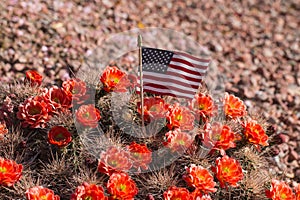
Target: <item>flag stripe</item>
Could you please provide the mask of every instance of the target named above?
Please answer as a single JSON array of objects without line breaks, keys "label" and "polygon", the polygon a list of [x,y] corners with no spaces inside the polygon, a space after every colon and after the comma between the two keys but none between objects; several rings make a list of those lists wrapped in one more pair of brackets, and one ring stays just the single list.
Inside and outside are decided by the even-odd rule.
[{"label": "flag stripe", "polygon": [[146,86],[159,88],[160,89],[167,89],[171,91],[176,91],[181,93],[192,94],[196,94],[194,93],[198,90],[197,89],[189,88],[182,89],[180,88],[168,85],[164,85],[152,83],[146,83],[148,84],[144,84],[144,88]]},{"label": "flag stripe", "polygon": [[168,74],[161,74],[152,72],[148,72],[147,71],[143,72],[143,78],[146,78],[150,79],[154,77],[156,77],[164,79],[172,79],[169,81],[181,81],[179,82],[184,83],[192,85],[199,85],[199,81],[200,83],[202,79],[194,79],[187,77],[187,78],[184,76],[177,73],[168,72]]},{"label": "flag stripe", "polygon": [[186,72],[170,68],[169,68],[167,72],[166,73],[166,74],[171,75],[173,75],[179,77],[183,77],[188,80],[196,81],[197,82],[201,81],[203,77],[201,76],[203,75],[197,75],[199,76],[192,74],[186,73]]},{"label": "flag stripe", "polygon": [[168,65],[171,66],[177,66],[182,67],[182,69],[188,70],[192,72],[200,74],[198,73],[205,73],[206,71],[206,70],[195,68],[194,66],[190,66],[183,63],[177,62],[175,62],[171,60],[170,64]]},{"label": "flag stripe", "polygon": [[175,69],[173,70],[179,71],[183,73],[185,73],[185,75],[190,76],[190,75],[194,75],[194,77],[198,77],[203,75],[202,74],[198,72],[194,71],[192,71],[184,67],[177,65],[170,64],[168,70],[169,71],[171,69]]},{"label": "flag stripe", "polygon": [[[187,98],[191,99],[193,98],[195,93],[193,94],[188,94],[185,92],[183,93],[175,91],[171,91],[168,89],[162,89],[154,87],[148,86],[144,86],[144,92],[148,92],[153,93],[159,95],[167,95],[177,97],[183,98]],[[139,88],[137,88],[137,91],[139,91]]]},{"label": "flag stripe", "polygon": [[145,82],[161,84],[161,83],[165,82],[166,85],[175,86],[179,88],[189,88],[198,89],[199,85],[199,82],[197,85],[193,85],[181,82],[176,80],[177,81],[167,78],[168,79],[156,77],[151,76],[149,77],[144,77],[143,79]]},{"label": "flag stripe", "polygon": [[171,62],[182,63],[193,68],[196,68],[194,69],[198,71],[200,70],[204,70],[204,72],[207,68],[207,66],[192,64],[194,63],[188,62],[189,61],[182,59],[184,58],[176,58],[176,56],[175,54],[171,60]]},{"label": "flag stripe", "polygon": [[188,58],[193,60],[197,62],[206,63],[208,63],[208,64],[205,64],[205,66],[209,66],[207,65],[209,64],[210,60],[206,59],[202,59],[198,58],[186,53],[182,52],[178,52],[174,51],[173,53],[176,55],[180,55]]},{"label": "flag stripe", "polygon": [[[187,74],[188,75],[183,75],[186,73],[181,72],[177,70],[171,69],[169,67],[168,73],[167,71],[166,75],[175,76],[174,79],[177,80],[180,78],[182,79],[179,79],[185,82],[189,81],[196,82],[198,85],[200,81],[201,83],[203,78],[202,76],[196,76]],[[186,80],[188,81],[185,81]]]}]

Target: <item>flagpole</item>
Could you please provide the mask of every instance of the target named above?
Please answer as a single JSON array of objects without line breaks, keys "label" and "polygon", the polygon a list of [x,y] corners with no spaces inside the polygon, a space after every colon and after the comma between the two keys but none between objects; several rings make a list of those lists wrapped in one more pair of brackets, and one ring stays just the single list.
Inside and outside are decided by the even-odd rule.
[{"label": "flagpole", "polygon": [[141,106],[141,111],[142,125],[142,129],[144,132],[144,102],[143,85],[143,78],[142,61],[142,37],[139,33],[138,37],[138,41],[139,55],[139,63],[140,79],[140,90]]}]

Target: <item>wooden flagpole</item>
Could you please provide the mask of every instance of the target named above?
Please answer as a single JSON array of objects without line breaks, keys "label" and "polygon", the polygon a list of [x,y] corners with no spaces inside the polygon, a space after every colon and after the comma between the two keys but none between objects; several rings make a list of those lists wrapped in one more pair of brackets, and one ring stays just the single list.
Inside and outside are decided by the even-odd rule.
[{"label": "wooden flagpole", "polygon": [[141,105],[141,109],[142,125],[142,129],[144,132],[144,102],[143,85],[143,78],[142,61],[142,37],[139,33],[138,38],[138,39],[137,43],[138,41],[139,55],[139,63],[140,79],[140,91]]}]

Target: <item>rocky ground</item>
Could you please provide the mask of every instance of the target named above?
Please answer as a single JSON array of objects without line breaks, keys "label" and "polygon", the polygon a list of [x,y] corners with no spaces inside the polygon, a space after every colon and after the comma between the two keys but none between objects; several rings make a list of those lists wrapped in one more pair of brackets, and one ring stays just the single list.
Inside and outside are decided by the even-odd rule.
[{"label": "rocky ground", "polygon": [[178,1],[174,0],[144,1],[75,0],[71,1],[63,0],[43,1],[39,0],[27,1],[8,0],[0,2],[0,80],[3,82],[22,77],[27,69],[36,69],[46,77],[45,81],[50,82],[60,79],[66,79],[76,72],[95,48],[101,46],[103,39],[107,37],[112,33],[117,33],[134,28],[161,27],[172,29],[188,35],[199,43],[212,57],[213,65],[217,66],[220,74],[226,75],[226,90],[244,99],[251,113],[262,113],[263,117],[276,128],[277,132],[281,133],[280,138],[285,142],[278,146],[279,154],[274,157],[275,170],[280,170],[285,178],[300,182],[300,28],[300,3],[296,0],[290,0],[282,1],[278,0],[262,1],[258,0],[236,1],[225,0],[213,1],[202,1],[196,0]]}]

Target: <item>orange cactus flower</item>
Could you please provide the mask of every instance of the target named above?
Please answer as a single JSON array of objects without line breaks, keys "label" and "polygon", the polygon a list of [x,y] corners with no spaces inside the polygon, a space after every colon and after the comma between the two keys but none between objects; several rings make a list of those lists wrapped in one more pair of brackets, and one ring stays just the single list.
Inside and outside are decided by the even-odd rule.
[{"label": "orange cactus flower", "polygon": [[100,156],[100,158],[98,166],[98,171],[105,174],[110,175],[115,172],[127,171],[128,170],[132,167],[132,162],[131,164],[130,156],[128,152],[115,147],[109,147],[106,152],[102,152]]},{"label": "orange cactus flower", "polygon": [[15,161],[2,158],[1,156],[0,159],[0,185],[8,186],[12,186],[18,181],[19,181],[22,175],[23,166],[21,164],[17,164]]},{"label": "orange cactus flower", "polygon": [[300,183],[298,184],[297,185],[295,189],[296,196],[296,200],[300,200]]},{"label": "orange cactus flower", "polygon": [[42,186],[34,186],[36,187],[29,188],[25,193],[27,200],[60,200],[60,198],[59,196],[54,194],[53,190],[47,189],[49,188],[45,188]]},{"label": "orange cactus flower", "polygon": [[89,184],[85,182],[82,185],[77,187],[75,191],[71,196],[70,200],[107,200],[107,198],[104,194],[104,191],[102,187],[94,184]]},{"label": "orange cactus flower", "polygon": [[138,188],[137,188],[135,183],[130,177],[127,173],[120,173],[116,172],[118,173],[113,173],[110,177],[107,184],[107,190],[110,195],[111,195],[112,199],[123,200],[134,200],[134,196],[138,193]]},{"label": "orange cactus flower", "polygon": [[85,105],[81,105],[77,111],[76,112],[76,118],[79,123],[84,126],[88,127],[95,128],[98,126],[98,122],[101,118],[100,111],[92,104],[89,104]]},{"label": "orange cactus flower", "polygon": [[3,123],[0,122],[0,139],[1,141],[4,137],[4,135],[8,133],[8,128],[7,130],[5,122]]},{"label": "orange cactus flower", "polygon": [[236,139],[234,132],[232,132],[230,127],[226,125],[223,125],[219,123],[216,122],[212,124],[206,124],[204,128],[203,139],[203,145],[208,148],[218,149],[219,150],[224,151],[230,148],[232,148],[236,146],[234,142]]},{"label": "orange cactus flower", "polygon": [[111,91],[118,92],[125,92],[127,91],[127,87],[131,86],[130,79],[129,81],[128,77],[125,72],[123,72],[115,66],[113,67],[109,67],[108,65],[104,71],[100,79],[103,85],[103,89],[107,92],[113,92]]},{"label": "orange cactus flower", "polygon": [[257,145],[267,146],[269,145],[267,141],[268,141],[268,137],[265,132],[261,125],[259,124],[254,120],[249,120],[243,125],[245,129],[245,130],[244,134],[246,138],[247,138],[249,142],[254,144]]},{"label": "orange cactus flower", "polygon": [[195,115],[197,120],[204,119],[202,120],[207,121],[207,118],[213,115],[214,107],[214,105],[212,97],[206,94],[200,93],[195,95],[194,100],[193,98],[189,105],[189,107],[197,114]]},{"label": "orange cactus flower", "polygon": [[45,89],[43,94],[46,101],[51,105],[54,112],[62,111],[63,109],[67,109],[72,107],[72,97],[70,97],[63,89],[56,87],[58,86],[54,86],[49,89]]},{"label": "orange cactus flower", "polygon": [[166,190],[163,194],[164,200],[193,200],[193,198],[192,196],[186,188],[179,188],[175,186],[172,186]]},{"label": "orange cactus flower", "polygon": [[175,128],[179,128],[182,130],[192,130],[194,127],[194,122],[195,118],[194,116],[188,108],[179,106],[179,105],[177,102],[174,106],[170,106],[166,115],[167,123],[167,127],[171,130]]},{"label": "orange cactus flower", "polygon": [[192,136],[188,133],[187,132],[183,132],[179,129],[174,129],[176,130],[172,130],[166,133],[166,142],[162,143],[169,148],[174,152],[176,151],[180,152],[184,151],[188,148],[190,147],[193,142],[193,140]]},{"label": "orange cactus flower", "polygon": [[202,193],[197,187],[191,194],[192,195],[192,199],[195,200],[212,200],[210,196],[211,195],[203,194]]},{"label": "orange cactus flower", "polygon": [[241,117],[245,116],[247,114],[246,107],[242,100],[239,98],[231,94],[225,93],[224,103],[224,107],[225,115],[230,118],[234,118]]},{"label": "orange cactus flower", "polygon": [[271,189],[267,191],[266,192],[266,196],[271,199],[274,200],[295,200],[296,198],[295,194],[293,193],[292,188],[289,187],[284,181],[272,180],[271,187]]},{"label": "orange cactus flower", "polygon": [[66,93],[72,100],[74,102],[78,104],[82,103],[84,101],[88,98],[87,91],[86,83],[85,82],[80,80],[81,79],[69,79],[71,80],[64,81],[62,84],[62,88]]},{"label": "orange cactus flower", "polygon": [[208,195],[203,195],[202,197],[194,199],[197,200],[212,200],[210,196]]},{"label": "orange cactus flower", "polygon": [[201,166],[196,166],[195,164],[191,164],[191,166],[190,167],[186,167],[186,173],[183,177],[183,178],[187,183],[188,185],[193,187],[205,193],[210,192],[215,192],[218,190],[215,188],[216,184],[213,177],[209,172],[209,171]]},{"label": "orange cactus flower", "polygon": [[194,199],[197,200],[212,200],[210,196],[208,195],[204,195],[198,199]]},{"label": "orange cactus flower", "polygon": [[148,168],[149,163],[151,163],[152,159],[152,152],[148,149],[146,145],[142,144],[138,144],[134,142],[132,142],[127,148],[130,153],[133,166],[135,168],[139,170],[141,168],[145,170],[149,169]]},{"label": "orange cactus flower", "polygon": [[221,157],[217,158],[215,167],[212,167],[212,171],[216,174],[216,176],[220,183],[220,187],[222,188],[227,187],[226,184],[226,183],[233,187],[234,187],[238,186],[238,182],[243,179],[243,175],[242,168],[239,162],[236,160],[227,156],[223,156],[221,159]]},{"label": "orange cactus flower", "polygon": [[48,133],[48,142],[51,144],[55,145],[59,147],[63,147],[69,144],[72,140],[71,133],[65,128],[61,126],[53,126]]},{"label": "orange cactus flower", "polygon": [[38,73],[37,71],[33,70],[28,70],[27,72],[26,70],[25,76],[26,74],[25,81],[28,81],[31,85],[32,86],[37,85],[41,85],[43,77],[43,76]]},{"label": "orange cactus flower", "polygon": [[18,119],[23,120],[22,125],[23,127],[38,128],[45,128],[47,122],[50,120],[51,116],[52,108],[50,104],[46,102],[44,98],[40,96],[35,96],[37,97],[32,97],[27,99],[24,103],[20,105],[17,114]]},{"label": "orange cactus flower", "polygon": [[[144,120],[149,121],[152,119],[166,118],[166,113],[168,110],[168,105],[166,104],[165,103],[163,99],[159,97],[155,97],[151,98],[145,98],[144,101]],[[141,104],[139,101],[137,105],[138,107],[138,111],[141,115],[142,110],[141,109]]]}]

